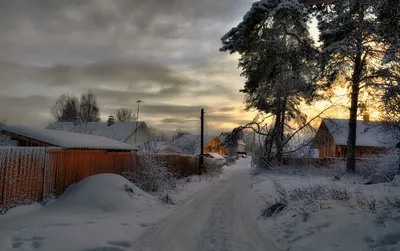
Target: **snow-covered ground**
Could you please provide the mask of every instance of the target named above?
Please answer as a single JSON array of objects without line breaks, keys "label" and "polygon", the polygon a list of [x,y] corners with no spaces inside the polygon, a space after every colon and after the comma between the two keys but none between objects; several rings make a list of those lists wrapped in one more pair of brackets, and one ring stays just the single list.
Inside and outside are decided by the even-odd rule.
[{"label": "snow-covered ground", "polygon": [[[358,176],[341,176],[340,180],[334,181],[334,175],[328,175],[323,172],[307,172],[303,175],[299,172],[292,173],[287,172],[262,172],[253,176],[253,183],[251,187],[254,197],[254,204],[260,214],[271,205],[282,199],[286,199],[288,203],[287,207],[280,212],[270,217],[259,217],[258,226],[271,232],[277,242],[287,250],[311,251],[322,250],[326,251],[335,250],[350,250],[359,251],[370,250],[391,251],[400,250],[400,191],[399,182],[395,181],[391,183],[370,185],[364,185]],[[388,200],[397,205],[390,205]]]},{"label": "snow-covered ground", "polygon": [[62,196],[43,207],[39,204],[24,206],[12,209],[5,215],[0,216],[0,251],[14,250],[69,251],[96,251],[100,250],[113,251],[130,250],[133,241],[154,224],[168,215],[183,201],[201,189],[209,185],[211,181],[201,177],[191,177],[189,182],[184,185],[177,191],[170,194],[177,206],[162,204],[158,198],[144,192],[121,176],[110,174],[103,174],[90,177],[70,187]]},{"label": "snow-covered ground", "polygon": [[[187,184],[169,195],[175,205],[166,205],[161,203],[158,195],[150,195],[142,191],[121,176],[106,174],[90,177],[71,187],[59,199],[52,201],[44,207],[37,204],[13,209],[0,217],[0,250],[22,250],[125,251],[129,250],[164,251],[197,251],[226,250],[236,251],[249,250],[262,251],[284,250],[307,251],[354,250],[395,251],[400,249],[400,179],[385,184],[363,185],[361,177],[341,174],[339,179],[334,180],[333,172],[324,172],[325,169],[283,169],[259,172],[250,168],[250,159],[239,159],[236,165],[224,167],[223,173],[218,177],[213,179],[203,176],[193,176],[180,182]],[[268,217],[263,216],[270,205],[285,200],[286,206],[283,210]]]}]

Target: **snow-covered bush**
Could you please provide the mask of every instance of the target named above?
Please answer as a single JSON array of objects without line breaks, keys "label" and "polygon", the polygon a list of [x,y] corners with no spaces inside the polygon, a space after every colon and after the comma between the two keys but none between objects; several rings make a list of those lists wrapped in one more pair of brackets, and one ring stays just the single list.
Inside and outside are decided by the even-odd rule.
[{"label": "snow-covered bush", "polygon": [[147,192],[160,192],[167,191],[176,187],[177,183],[176,179],[173,174],[168,168],[165,162],[160,159],[157,154],[157,142],[151,141],[143,144],[143,145],[138,153],[134,158],[133,164],[132,168],[125,173],[125,177],[129,180],[137,185],[138,187]]},{"label": "snow-covered bush", "polygon": [[379,183],[386,183],[392,181],[398,170],[398,164],[399,154],[398,150],[393,150],[386,152],[379,155],[374,155],[366,156],[358,163],[356,167],[357,173],[359,173],[363,178],[367,179],[370,184]]}]

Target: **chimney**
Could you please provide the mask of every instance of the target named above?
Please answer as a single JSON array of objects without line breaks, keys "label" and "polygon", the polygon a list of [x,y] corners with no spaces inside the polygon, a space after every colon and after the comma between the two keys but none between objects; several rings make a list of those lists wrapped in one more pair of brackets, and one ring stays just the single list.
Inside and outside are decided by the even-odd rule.
[{"label": "chimney", "polygon": [[370,122],[370,115],[368,113],[364,113],[366,114],[363,114],[363,121],[366,122]]},{"label": "chimney", "polygon": [[115,123],[115,119],[114,116],[110,115],[112,116],[109,116],[107,123],[108,126],[110,126],[114,124]]}]

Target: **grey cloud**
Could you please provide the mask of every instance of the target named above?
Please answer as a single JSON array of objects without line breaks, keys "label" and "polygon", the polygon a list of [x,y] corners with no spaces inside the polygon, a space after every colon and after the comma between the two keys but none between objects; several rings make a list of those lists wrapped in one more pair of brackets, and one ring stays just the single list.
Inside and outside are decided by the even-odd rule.
[{"label": "grey cloud", "polygon": [[164,118],[166,119],[162,119],[160,122],[163,124],[184,124],[185,122],[185,120],[184,119],[174,118]]},{"label": "grey cloud", "polygon": [[163,66],[146,62],[112,62],[92,64],[81,66],[77,66],[59,65],[50,67],[26,66],[16,63],[0,62],[0,81],[3,82],[17,81],[21,78],[29,79],[31,82],[35,82],[52,86],[61,86],[78,85],[83,83],[92,81],[96,84],[101,83],[109,83],[110,86],[118,82],[127,83],[137,88],[143,88],[148,87],[149,83],[156,83],[168,89],[178,86],[184,86],[190,84],[190,80],[174,71]]},{"label": "grey cloud", "polygon": [[250,121],[241,119],[237,119],[237,116],[233,115],[229,115],[213,114],[206,114],[206,118],[205,116],[206,121],[213,122],[233,122],[240,125],[244,125],[250,122],[252,121]]},{"label": "grey cloud", "polygon": [[38,124],[45,125],[49,121],[50,117],[50,107],[54,100],[48,97],[38,95],[34,95],[25,97],[11,97],[0,95],[0,119],[5,119],[8,123],[17,124],[27,123],[34,124]]},{"label": "grey cloud", "polygon": [[[0,109],[0,116],[10,117],[9,121],[38,123],[49,116],[49,108],[54,101],[52,98],[65,92],[79,93],[91,89],[98,97],[102,114],[111,114],[118,107],[135,107],[135,99],[145,99],[141,112],[146,118],[169,128],[180,125],[159,122],[164,118],[175,118],[187,121],[193,118],[192,124],[198,122],[201,105],[183,106],[181,100],[190,98],[191,103],[201,104],[203,97],[225,96],[237,100],[236,90],[230,86],[230,67],[235,68],[236,64],[223,65],[229,61],[223,60],[210,65],[211,60],[219,56],[220,37],[238,21],[253,1],[231,0],[147,0],[92,0],[0,0],[0,59],[0,87],[4,96],[0,104],[9,101],[13,106]],[[31,95],[41,93],[43,98],[29,96],[24,98],[14,98],[9,96]],[[194,74],[189,77],[178,69],[193,70]],[[171,105],[170,97],[179,97],[180,101],[174,101],[176,105]],[[203,101],[210,111],[214,104]],[[205,77],[196,79],[196,75]]]},{"label": "grey cloud", "polygon": [[231,106],[225,106],[227,107],[222,107],[218,110],[221,112],[230,112],[235,110],[235,107]]},{"label": "grey cloud", "polygon": [[[33,63],[42,62],[48,63],[88,62],[101,59],[130,58],[149,58],[160,61],[174,63],[194,62],[200,60],[206,61],[207,57],[218,53],[219,39],[230,27],[226,25],[240,17],[251,3],[239,0],[207,0],[201,1],[191,0],[151,0],[147,1],[137,0],[120,0],[110,1],[106,0],[88,1],[40,0],[17,0],[9,1],[3,0],[0,12],[0,57],[10,60],[16,57]],[[42,51],[42,57],[39,58],[32,48]],[[101,48],[95,53],[86,53],[94,48]],[[74,54],[74,59],[69,55]]]},{"label": "grey cloud", "polygon": [[143,110],[143,114],[151,114],[156,115],[154,114],[163,115],[178,115],[182,116],[186,118],[196,118],[196,117],[200,118],[200,113],[201,109],[206,107],[198,106],[184,106],[178,105],[156,104],[144,104],[141,109],[141,113]]}]

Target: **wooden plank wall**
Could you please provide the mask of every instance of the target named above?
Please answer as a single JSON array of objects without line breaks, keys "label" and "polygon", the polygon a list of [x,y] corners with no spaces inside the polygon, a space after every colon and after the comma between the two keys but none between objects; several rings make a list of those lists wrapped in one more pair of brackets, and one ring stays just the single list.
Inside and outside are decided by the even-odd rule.
[{"label": "wooden plank wall", "polygon": [[[64,150],[51,148],[37,147],[5,147],[0,149],[0,213],[12,207],[25,204],[30,204],[36,201],[41,201],[57,197],[63,193],[70,185],[92,175],[104,173],[112,173],[122,175],[128,168],[136,168],[137,164],[137,157],[135,153],[125,152],[108,152],[101,150]],[[198,158],[176,154],[160,154],[159,157],[163,160],[165,164],[176,176],[181,177],[197,174],[198,170]]]},{"label": "wooden plank wall", "polygon": [[0,148],[0,211],[5,208],[13,207],[22,204],[29,204],[35,201],[41,200],[43,189],[43,182],[44,174],[43,174],[45,162],[46,152],[44,148],[28,147],[21,148],[17,147],[8,147],[6,148]]},{"label": "wooden plank wall", "polygon": [[92,151],[94,150],[60,150],[56,151],[50,151],[50,166],[51,174],[49,175],[50,179],[46,184],[48,193],[47,196],[53,195],[58,196],[62,194],[70,185],[90,176],[97,174],[106,173],[123,174],[124,171],[133,166],[133,158],[132,153],[128,152],[118,153],[120,152],[108,152],[101,150]]}]

